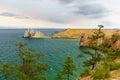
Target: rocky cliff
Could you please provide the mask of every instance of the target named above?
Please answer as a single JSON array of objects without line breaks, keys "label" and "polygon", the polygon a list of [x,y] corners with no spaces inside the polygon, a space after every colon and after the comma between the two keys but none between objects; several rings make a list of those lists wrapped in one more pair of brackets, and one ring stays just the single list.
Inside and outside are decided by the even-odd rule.
[{"label": "rocky cliff", "polygon": [[28,38],[45,38],[46,37],[43,33],[39,31],[35,31],[31,29],[27,29],[29,30],[26,30],[23,37]]},{"label": "rocky cliff", "polygon": [[[88,37],[92,35],[96,30],[97,29],[67,29],[63,31],[58,33],[51,36],[51,38],[73,38],[80,39],[80,46],[89,46],[89,42]],[[107,41],[110,45],[111,43],[111,41],[110,40],[112,35],[116,33],[120,35],[120,30],[102,30],[105,35],[105,36],[104,40],[100,39],[101,40],[98,40],[99,45],[100,44],[104,41]],[[112,47],[120,49],[120,39],[113,44],[112,43]]]},{"label": "rocky cliff", "polygon": [[120,50],[120,39],[116,41],[112,46],[113,48],[118,49]]}]

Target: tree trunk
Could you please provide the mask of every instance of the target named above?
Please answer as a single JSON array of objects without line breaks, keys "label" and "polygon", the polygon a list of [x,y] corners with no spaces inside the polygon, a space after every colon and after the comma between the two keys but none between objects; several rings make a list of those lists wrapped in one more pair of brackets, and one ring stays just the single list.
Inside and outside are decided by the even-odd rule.
[{"label": "tree trunk", "polygon": [[94,63],[92,66],[92,71],[94,69],[95,65]]},{"label": "tree trunk", "polygon": [[67,80],[69,80],[69,74],[67,74]]},{"label": "tree trunk", "polygon": [[68,69],[67,80],[69,80],[69,76],[70,78],[69,73],[69,69],[68,67],[67,71]]}]

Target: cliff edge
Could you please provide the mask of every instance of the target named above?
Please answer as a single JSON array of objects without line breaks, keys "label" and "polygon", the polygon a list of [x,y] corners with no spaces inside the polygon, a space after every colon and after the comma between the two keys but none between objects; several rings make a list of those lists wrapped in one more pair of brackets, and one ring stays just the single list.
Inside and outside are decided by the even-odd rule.
[{"label": "cliff edge", "polygon": [[[67,29],[63,31],[56,34],[54,34],[50,37],[53,38],[70,38],[68,39],[73,38],[80,39],[80,46],[89,46],[89,42],[88,37],[92,35],[92,33],[93,35],[96,30],[97,29],[95,29]],[[111,47],[116,48],[120,50],[120,30],[113,30],[105,29],[101,31],[105,34],[105,36],[104,40],[99,40],[98,43],[100,44],[104,41],[110,42],[109,43],[113,46]],[[111,43],[111,39],[110,41],[112,35],[115,34],[117,34],[115,33],[119,34],[119,40],[118,40],[113,44]]]}]

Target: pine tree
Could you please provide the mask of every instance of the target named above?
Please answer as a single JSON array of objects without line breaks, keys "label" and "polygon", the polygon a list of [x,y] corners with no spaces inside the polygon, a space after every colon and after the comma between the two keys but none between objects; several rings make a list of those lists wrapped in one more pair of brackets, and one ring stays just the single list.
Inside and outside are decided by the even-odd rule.
[{"label": "pine tree", "polygon": [[54,80],[65,80],[64,76],[63,76],[62,72],[60,72],[56,75],[56,79]]},{"label": "pine tree", "polygon": [[5,70],[0,70],[4,73],[2,74],[6,74],[6,72],[10,67],[10,73],[14,73],[11,75],[12,74],[7,74],[7,76],[5,78],[9,75],[12,76],[14,76],[14,79],[17,80],[47,80],[46,76],[43,75],[43,71],[44,73],[47,69],[47,66],[48,64],[36,61],[38,60],[36,59],[44,56],[44,55],[39,53],[35,53],[35,51],[30,48],[28,48],[24,47],[28,44],[21,42],[17,44],[18,48],[17,52],[19,57],[20,57],[21,61],[21,63],[19,63],[17,62],[11,65],[9,65],[11,66],[6,68],[2,67],[0,68]]},{"label": "pine tree", "polygon": [[7,63],[3,63],[1,66],[0,71],[4,74],[2,75],[5,80],[8,80],[11,70],[9,65]]},{"label": "pine tree", "polygon": [[[43,80],[46,80],[45,77],[40,75],[41,73],[47,70],[47,64],[39,62],[39,63],[35,60],[38,60],[36,59],[41,57],[45,55],[39,53],[35,53],[33,52],[35,51],[30,48],[26,49],[24,48],[26,45],[26,43],[18,43],[19,51],[18,49],[18,54],[21,59],[22,59],[22,63],[20,67],[19,65],[19,70],[21,74],[17,73],[20,75],[22,75],[27,76],[25,77],[29,80],[38,80],[38,79],[42,80],[43,77]],[[20,78],[22,78],[21,76]]]},{"label": "pine tree", "polygon": [[83,50],[83,54],[79,54],[78,56],[78,58],[83,56],[81,55],[86,55],[90,57],[90,58],[83,62],[84,65],[82,66],[87,67],[92,70],[94,69],[96,64],[102,59],[102,54],[98,52],[100,51],[98,51],[100,47],[99,46],[103,43],[99,43],[100,39],[102,42],[102,38],[103,39],[105,35],[104,34],[101,30],[103,27],[103,25],[98,25],[99,29],[94,32],[95,33],[88,37],[88,38],[90,42],[90,46],[89,47],[93,49],[93,51],[87,50]]},{"label": "pine tree", "polygon": [[[70,80],[70,76],[73,75],[74,75],[74,71],[76,70],[76,66],[73,61],[72,57],[67,57],[63,65],[61,72],[58,74],[60,78],[61,77],[66,76],[66,78],[65,79]],[[63,77],[62,80],[64,80],[64,79]],[[58,78],[57,80],[59,80]],[[61,76],[61,74],[62,74],[62,75]]]}]

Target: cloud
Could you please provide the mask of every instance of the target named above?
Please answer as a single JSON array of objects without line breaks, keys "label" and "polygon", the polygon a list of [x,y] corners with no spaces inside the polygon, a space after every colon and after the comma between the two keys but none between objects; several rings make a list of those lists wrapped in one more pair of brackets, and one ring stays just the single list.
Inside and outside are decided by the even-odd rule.
[{"label": "cloud", "polygon": [[73,2],[75,0],[58,0],[62,3],[66,3],[65,4]]},{"label": "cloud", "polygon": [[21,19],[29,19],[29,17],[21,15],[16,14],[9,12],[4,12],[0,14],[0,16],[13,17]]},{"label": "cloud", "polygon": [[82,15],[92,18],[101,18],[107,16],[106,14],[107,14],[111,11],[109,10],[102,5],[100,4],[85,4],[87,5],[79,6],[77,10],[76,10],[72,12],[78,15]]},{"label": "cloud", "polygon": [[113,23],[109,21],[100,21],[104,24],[109,25],[113,25]]},{"label": "cloud", "polygon": [[[120,0],[84,0],[52,0],[54,1],[48,0],[17,0],[19,1],[13,0],[1,0],[0,3],[0,16],[3,16],[0,20],[2,21],[4,20],[5,24],[7,24],[6,17],[5,16],[7,16],[7,18],[13,17],[14,19],[19,20],[23,22],[25,18],[27,24],[27,21],[32,20],[38,21],[38,25],[39,23],[40,25],[44,22],[47,22],[46,25],[51,26],[47,24],[48,22],[54,24],[70,25],[77,26],[88,26],[88,27],[94,24],[95,25],[102,23],[109,25],[110,23],[108,22],[112,22],[114,24],[119,25],[120,17],[120,8],[119,2],[120,4]],[[1,10],[2,7],[5,10]],[[107,21],[105,22],[100,22],[102,21]],[[32,21],[29,23],[33,23]],[[11,22],[11,21],[12,20],[8,21]],[[5,19],[1,19],[4,18],[5,18]],[[13,23],[12,25],[14,25]],[[43,24],[42,26],[44,26]],[[19,24],[19,21],[18,22]]]},{"label": "cloud", "polygon": [[66,7],[66,11],[64,12],[68,12],[68,15],[81,16],[79,15],[84,16],[88,18],[95,19],[97,19],[104,18],[108,16],[109,14],[109,12],[112,12],[99,0],[89,0],[91,1],[87,0],[82,1],[84,0],[57,0],[60,1],[62,3],[66,3],[62,6]]},{"label": "cloud", "polygon": [[100,0],[55,0],[58,1],[61,3],[65,4],[66,6],[66,4],[75,3],[75,4],[78,3],[80,5],[86,3],[93,3],[98,1],[102,1]]}]

